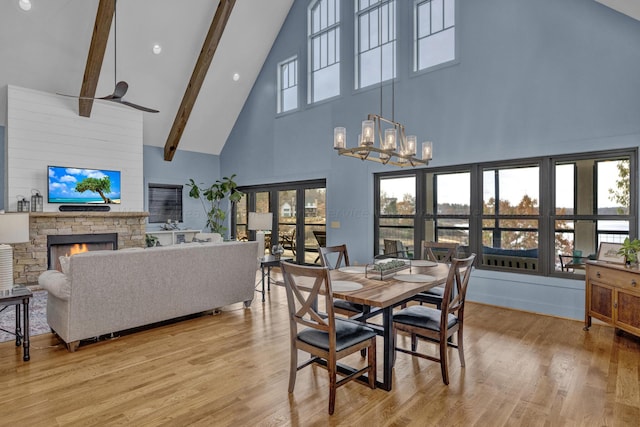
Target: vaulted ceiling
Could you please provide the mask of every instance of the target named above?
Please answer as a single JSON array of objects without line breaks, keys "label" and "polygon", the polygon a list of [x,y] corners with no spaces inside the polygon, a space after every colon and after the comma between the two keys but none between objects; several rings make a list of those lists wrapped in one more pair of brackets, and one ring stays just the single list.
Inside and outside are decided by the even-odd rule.
[{"label": "vaulted ceiling", "polygon": [[[117,0],[116,27],[112,24],[96,89],[95,96],[105,96],[113,92],[116,81],[125,80],[129,85],[125,100],[161,111],[157,114],[144,113],[144,145],[164,147],[180,106],[219,3],[211,0]],[[101,0],[31,0],[32,8],[27,12],[20,9],[17,0],[1,0],[0,8],[0,89],[10,84],[53,93],[80,94],[99,4]],[[179,149],[214,154],[220,153],[289,10],[294,0],[236,0],[233,9],[216,50],[179,143]],[[3,101],[0,105],[0,125],[6,124],[6,105]],[[162,46],[161,55],[155,55],[151,50],[156,43]],[[114,28],[117,29],[117,58],[114,57]],[[232,78],[237,73],[239,77],[237,81]]]},{"label": "vaulted ceiling", "polygon": [[[159,147],[165,146],[219,2],[214,0],[119,0],[117,4],[117,60],[114,61],[114,28],[112,24],[96,90],[96,97],[112,94],[116,80],[126,80],[129,84],[126,100],[160,110],[158,114],[144,113],[144,144]],[[28,13],[20,9],[17,0],[1,0],[0,8],[0,88],[13,85],[54,93],[80,94],[97,12],[100,0],[31,0],[32,8]],[[236,0],[234,7],[180,140],[179,149],[212,154],[220,154],[267,55],[294,0]],[[596,0],[607,6],[640,20],[640,0]],[[6,124],[6,103],[0,101],[0,125]],[[160,56],[152,53],[154,43],[163,46]],[[233,77],[236,73],[240,76],[236,82]]]}]

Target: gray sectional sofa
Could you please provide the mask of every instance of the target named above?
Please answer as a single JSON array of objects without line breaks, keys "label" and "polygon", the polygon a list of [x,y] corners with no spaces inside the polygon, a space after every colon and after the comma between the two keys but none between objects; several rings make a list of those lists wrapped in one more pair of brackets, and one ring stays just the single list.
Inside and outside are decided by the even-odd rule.
[{"label": "gray sectional sofa", "polygon": [[248,309],[254,297],[258,246],[257,242],[226,242],[222,243],[194,243],[144,249],[140,248],[111,251],[93,251],[70,256],[66,274],[52,269],[41,274],[39,282],[48,292],[47,319],[49,326],[66,344],[69,351],[74,351],[82,340],[214,309],[242,301]]}]

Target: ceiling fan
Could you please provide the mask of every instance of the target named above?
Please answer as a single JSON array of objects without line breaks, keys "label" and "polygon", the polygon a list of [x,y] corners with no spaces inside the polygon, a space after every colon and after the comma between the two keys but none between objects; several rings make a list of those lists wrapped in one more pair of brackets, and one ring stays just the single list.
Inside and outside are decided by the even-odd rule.
[{"label": "ceiling fan", "polygon": [[118,103],[146,112],[153,113],[157,113],[160,111],[126,101],[123,99],[127,92],[129,86],[127,82],[121,81],[115,83],[117,66],[117,8],[116,10],[117,0],[114,4],[114,80],[115,86],[112,94],[102,97],[85,97],[58,93],[58,95],[77,98],[77,99],[100,100],[104,100]]},{"label": "ceiling fan", "polygon": [[85,97],[58,93],[58,95],[76,98],[79,99],[104,100],[119,103],[142,111],[152,113],[157,113],[160,111],[154,109],[135,104],[127,101],[123,99],[128,89],[128,83],[124,81],[119,81],[115,86],[113,93],[109,95],[102,97]]}]

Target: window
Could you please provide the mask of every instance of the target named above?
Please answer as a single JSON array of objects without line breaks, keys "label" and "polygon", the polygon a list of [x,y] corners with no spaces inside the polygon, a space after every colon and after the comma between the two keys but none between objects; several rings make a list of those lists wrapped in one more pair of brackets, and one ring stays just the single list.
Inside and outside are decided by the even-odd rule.
[{"label": "window", "polygon": [[377,207],[379,224],[378,233],[378,243],[379,251],[376,253],[382,253],[384,246],[384,240],[398,240],[402,242],[403,246],[411,252],[414,245],[414,235],[416,208],[416,178],[414,174],[410,176],[405,176],[385,178],[379,180],[379,186]]},{"label": "window", "polygon": [[278,64],[278,95],[277,100],[278,104],[276,112],[281,113],[297,109],[298,105],[297,74],[297,57],[294,57]]},{"label": "window", "polygon": [[594,257],[601,242],[620,243],[631,234],[631,207],[635,204],[630,190],[631,182],[630,175],[631,157],[627,155],[601,158],[588,158],[571,161],[559,161],[555,163],[556,191],[555,201],[554,234],[556,259],[555,270],[584,275],[584,260]]},{"label": "window", "polygon": [[361,88],[392,79],[396,76],[395,54],[396,40],[396,0],[356,0],[356,63],[357,75],[356,88]]},{"label": "window", "polygon": [[424,1],[416,1],[414,12],[414,71],[424,70],[434,66],[454,60],[456,52],[455,45],[455,0],[428,0]]},{"label": "window", "polygon": [[317,0],[309,6],[308,21],[308,30],[309,80],[309,89],[308,99],[311,104],[340,94],[340,18],[339,14],[340,6],[340,0]]},{"label": "window", "polygon": [[[595,258],[600,242],[620,243],[627,237],[634,238],[637,233],[637,150],[612,150],[606,152],[578,154],[416,170],[411,176],[417,185],[412,197],[413,182],[401,171],[376,174],[374,184],[378,214],[374,220],[375,246],[374,253],[380,253],[384,236],[391,236],[415,247],[423,240],[459,243],[464,253],[476,253],[478,268],[584,279],[586,259]],[[412,208],[399,213],[398,200],[413,200]]]},{"label": "window", "polygon": [[466,171],[431,174],[427,174],[427,188],[433,188],[432,198],[427,193],[427,214],[425,220],[425,241],[431,241],[457,243],[461,246],[469,247],[469,236],[471,209],[470,171]]},{"label": "window", "polygon": [[183,217],[182,194],[183,189],[183,185],[152,184],[148,184],[149,212],[149,223],[164,223],[168,220],[183,222]]},{"label": "window", "polygon": [[497,168],[489,168],[483,169],[482,243],[482,263],[489,266],[529,270],[538,270],[538,264],[540,211],[539,207],[540,167],[535,164],[529,166]]}]

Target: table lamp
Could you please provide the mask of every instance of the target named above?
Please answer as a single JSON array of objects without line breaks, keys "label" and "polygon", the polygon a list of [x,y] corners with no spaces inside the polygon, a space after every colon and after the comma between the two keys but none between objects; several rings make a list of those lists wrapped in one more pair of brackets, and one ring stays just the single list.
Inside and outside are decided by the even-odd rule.
[{"label": "table lamp", "polygon": [[8,244],[17,243],[24,243],[29,241],[29,213],[0,213],[0,293],[5,293],[10,292],[13,288],[14,283],[13,270],[13,248]]},{"label": "table lamp", "polygon": [[264,230],[272,230],[272,223],[273,213],[265,213],[249,212],[248,225],[248,229],[251,230],[256,231],[256,240],[259,244],[258,251],[259,257],[264,257],[265,251],[265,235]]}]

